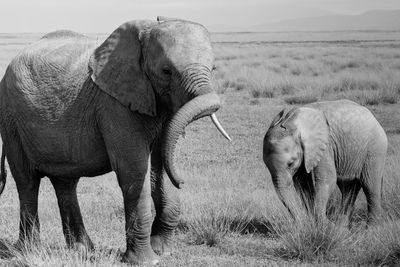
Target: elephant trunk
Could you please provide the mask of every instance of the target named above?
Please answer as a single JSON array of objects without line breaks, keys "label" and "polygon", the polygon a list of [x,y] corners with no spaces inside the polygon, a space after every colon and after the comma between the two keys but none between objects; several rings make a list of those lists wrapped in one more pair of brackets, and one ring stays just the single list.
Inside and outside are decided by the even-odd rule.
[{"label": "elephant trunk", "polygon": [[219,121],[214,122],[216,118],[214,114],[220,107],[220,101],[218,96],[215,92],[208,90],[204,90],[206,93],[195,97],[180,108],[166,126],[164,132],[164,140],[162,148],[162,155],[164,168],[174,186],[181,189],[184,182],[177,170],[173,161],[174,159],[174,153],[179,136],[183,134],[186,126],[191,122],[206,116],[212,116],[212,120],[222,134],[225,134],[227,138],[229,138],[218,122]]},{"label": "elephant trunk", "polygon": [[302,206],[298,204],[300,204],[300,199],[295,189],[292,179],[292,177],[287,177],[285,174],[284,177],[272,177],[273,182],[278,196],[288,210],[293,219],[297,219],[300,218],[302,210],[301,211]]}]

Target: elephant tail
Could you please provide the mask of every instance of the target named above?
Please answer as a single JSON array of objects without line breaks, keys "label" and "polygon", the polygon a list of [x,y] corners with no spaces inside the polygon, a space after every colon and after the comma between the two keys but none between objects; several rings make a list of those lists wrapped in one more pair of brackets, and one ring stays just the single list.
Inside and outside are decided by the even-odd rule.
[{"label": "elephant tail", "polygon": [[1,195],[4,189],[6,182],[7,172],[5,168],[5,157],[6,157],[4,148],[4,144],[3,143],[2,150],[0,172],[0,195]]}]

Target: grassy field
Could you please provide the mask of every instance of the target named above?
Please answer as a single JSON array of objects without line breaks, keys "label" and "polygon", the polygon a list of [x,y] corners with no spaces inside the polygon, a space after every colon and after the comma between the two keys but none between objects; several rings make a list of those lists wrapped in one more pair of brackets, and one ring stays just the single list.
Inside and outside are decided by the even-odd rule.
[{"label": "grassy field", "polygon": [[[281,266],[394,265],[400,261],[400,114],[400,48],[399,33],[357,33],[342,35],[311,33],[313,40],[304,40],[305,33],[296,39],[288,33],[286,40],[282,32],[276,43],[271,36],[261,42],[259,36],[236,38],[247,42],[230,42],[234,35],[223,38],[219,35],[213,36],[216,59],[215,81],[224,105],[217,115],[233,140],[230,144],[218,134],[208,119],[197,120],[187,128],[186,139],[179,140],[177,158],[180,169],[186,174],[185,189],[178,191],[182,202],[181,222],[174,238],[174,254],[162,259],[161,266]],[[388,134],[389,146],[384,178],[383,195],[384,218],[381,224],[367,229],[365,225],[366,203],[363,193],[358,198],[350,229],[315,224],[307,218],[295,224],[290,223],[286,212],[276,196],[269,174],[262,160],[262,143],[264,135],[273,117],[283,108],[319,100],[349,98],[371,109]],[[110,173],[101,177],[81,179],[78,189],[78,196],[88,232],[96,246],[96,251],[89,254],[66,250],[55,193],[47,178],[42,181],[39,199],[39,212],[42,244],[28,248],[22,253],[15,253],[9,244],[15,242],[18,234],[19,206],[15,183],[10,176],[0,203],[0,265],[35,266],[120,266],[119,251],[124,251],[125,239],[122,196],[114,174]],[[0,35],[0,75],[2,76],[9,61],[25,44],[35,39],[36,35]],[[341,194],[335,192],[329,204],[329,214],[333,218]]]}]

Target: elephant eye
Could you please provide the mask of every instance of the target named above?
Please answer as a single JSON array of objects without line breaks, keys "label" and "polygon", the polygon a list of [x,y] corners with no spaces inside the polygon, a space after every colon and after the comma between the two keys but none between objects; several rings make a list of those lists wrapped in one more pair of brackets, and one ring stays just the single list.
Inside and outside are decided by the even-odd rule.
[{"label": "elephant eye", "polygon": [[162,68],[162,72],[166,75],[170,76],[172,73],[170,69],[166,66]]},{"label": "elephant eye", "polygon": [[217,69],[216,65],[213,65],[212,70],[213,71],[215,71]]},{"label": "elephant eye", "polygon": [[291,160],[288,164],[288,168],[291,169],[292,169],[292,168],[294,165],[295,161],[292,160],[292,162]]}]

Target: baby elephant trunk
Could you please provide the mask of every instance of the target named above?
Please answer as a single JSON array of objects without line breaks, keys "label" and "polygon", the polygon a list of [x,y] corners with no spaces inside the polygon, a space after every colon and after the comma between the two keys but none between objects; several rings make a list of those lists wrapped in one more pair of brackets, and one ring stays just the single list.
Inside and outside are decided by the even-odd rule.
[{"label": "baby elephant trunk", "polygon": [[272,177],[277,194],[284,205],[288,210],[293,219],[297,220],[301,218],[304,214],[304,210],[302,209],[301,200],[297,193],[293,182],[292,177],[284,175],[286,177]]},{"label": "baby elephant trunk", "polygon": [[4,189],[6,182],[7,173],[5,167],[5,155],[4,144],[2,147],[1,163],[0,172],[1,170],[0,177],[0,197]]}]

